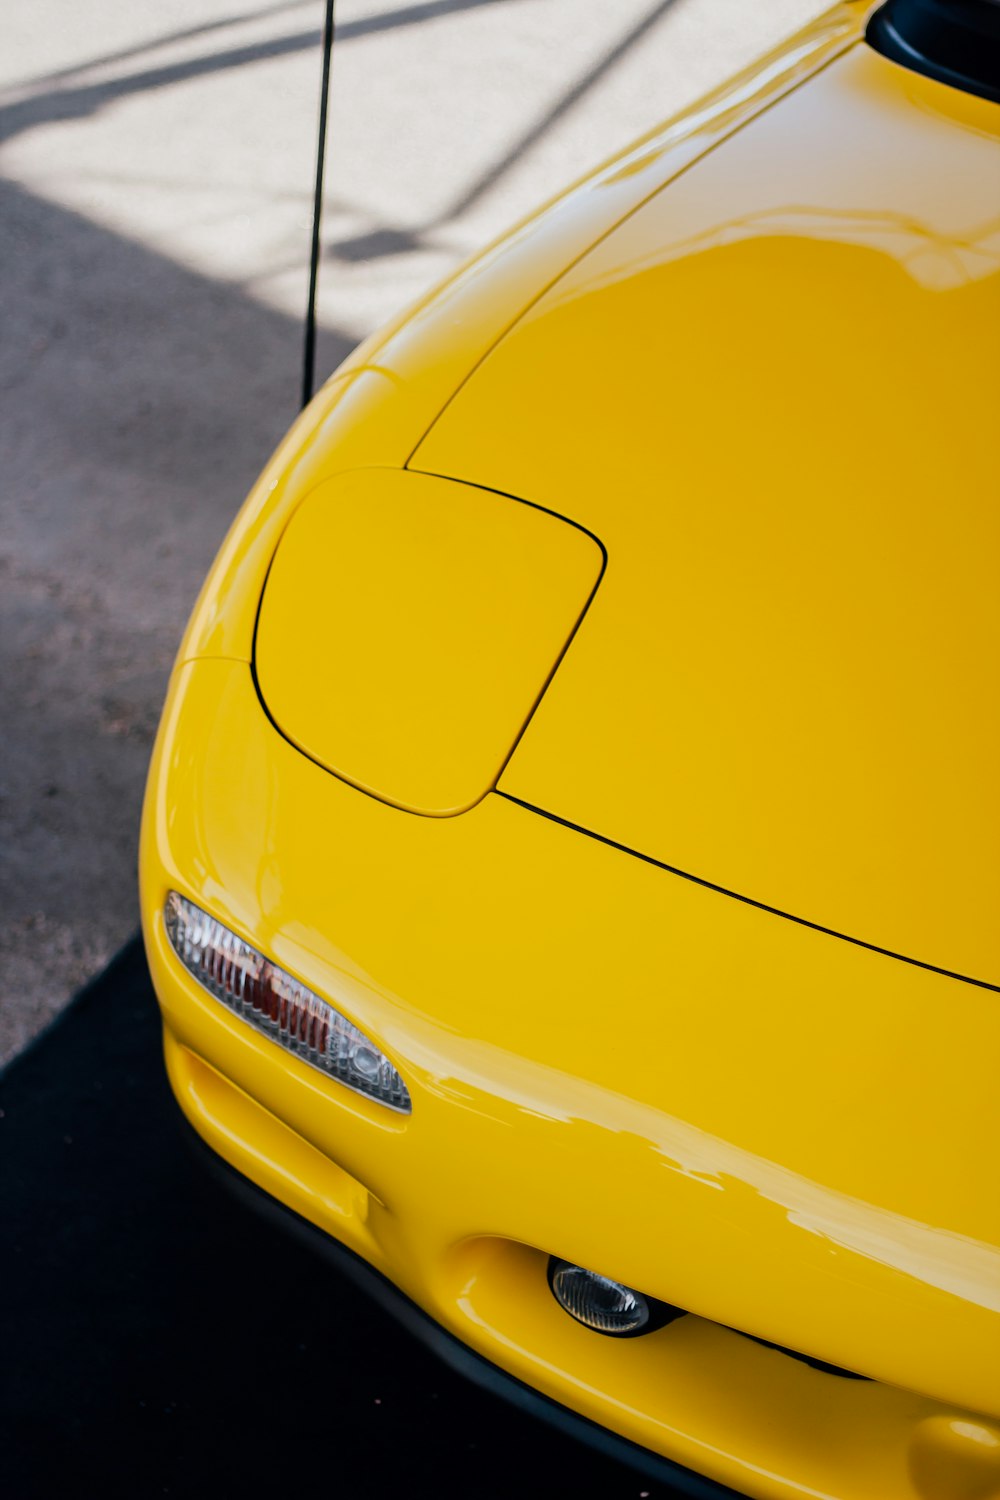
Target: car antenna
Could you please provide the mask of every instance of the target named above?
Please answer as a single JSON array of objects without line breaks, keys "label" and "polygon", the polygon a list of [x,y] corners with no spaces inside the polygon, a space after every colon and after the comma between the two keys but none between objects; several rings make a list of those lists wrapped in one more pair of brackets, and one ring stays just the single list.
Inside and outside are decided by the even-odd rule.
[{"label": "car antenna", "polygon": [[332,53],[334,37],[334,0],[326,0],[321,88],[318,131],[316,172],[313,211],[308,295],[305,319],[302,389],[302,408],[312,399],[315,381],[316,335],[316,302],[320,249],[320,232],[323,197],[329,95]]}]

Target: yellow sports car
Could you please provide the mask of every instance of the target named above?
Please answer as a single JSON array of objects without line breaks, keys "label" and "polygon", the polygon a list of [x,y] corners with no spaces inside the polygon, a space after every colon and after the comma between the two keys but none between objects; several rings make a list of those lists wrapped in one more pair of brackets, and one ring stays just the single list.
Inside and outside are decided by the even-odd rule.
[{"label": "yellow sports car", "polygon": [[871,1500],[981,1500],[1000,1495],[1000,912],[998,359],[1000,340],[1000,9],[994,0],[841,3],[754,69],[643,139],[498,243],[352,356],[302,414],[242,510],[208,579],[179,653],[150,774],[141,853],[142,914],[173,1089],[190,1123],[224,1160],[346,1252],[446,1353],[579,1431],[702,1493]]}]

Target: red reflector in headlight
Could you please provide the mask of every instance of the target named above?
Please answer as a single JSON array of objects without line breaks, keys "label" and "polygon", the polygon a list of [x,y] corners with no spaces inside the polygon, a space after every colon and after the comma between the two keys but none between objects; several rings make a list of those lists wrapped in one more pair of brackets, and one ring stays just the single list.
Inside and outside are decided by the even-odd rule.
[{"label": "red reflector in headlight", "polygon": [[335,1008],[198,907],[174,891],[169,893],[164,906],[165,926],[172,945],[183,965],[210,994],[260,1031],[317,1068],[355,1090],[391,1108],[409,1113],[412,1105],[406,1085],[388,1058],[355,1026]]}]

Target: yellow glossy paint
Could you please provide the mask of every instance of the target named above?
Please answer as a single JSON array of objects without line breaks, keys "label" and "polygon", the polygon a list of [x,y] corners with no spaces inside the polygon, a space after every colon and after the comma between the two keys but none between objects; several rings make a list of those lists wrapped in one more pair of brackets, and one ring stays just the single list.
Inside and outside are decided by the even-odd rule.
[{"label": "yellow glossy paint", "polygon": [[255,666],[262,697],[277,726],[306,754],[355,785],[409,811],[438,815],[461,813],[489,792],[587,606],[603,567],[603,552],[593,537],[544,511],[482,489],[391,469],[359,470],[317,488],[298,508],[278,547],[264,591],[255,643]]},{"label": "yellow glossy paint", "polygon": [[[912,956],[988,957],[996,923],[944,895],[943,915],[875,879],[916,759],[926,837],[982,854],[981,831],[949,824],[967,789],[934,779],[952,751],[917,688],[966,705],[961,734],[990,730],[975,690],[992,619],[979,511],[947,475],[925,418],[921,466],[899,442],[895,469],[875,443],[905,364],[929,360],[965,390],[994,277],[987,234],[956,243],[969,212],[965,180],[949,188],[960,148],[992,150],[996,113],[854,50],[867,7],[844,4],[766,63],[758,86],[745,78],[608,166],[354,357],[301,418],[240,515],[203,593],[176,666],[150,773],[141,846],[142,916],[173,1088],[191,1123],[226,1160],[375,1266],[445,1328],[536,1389],[647,1447],[761,1500],[987,1500],[1000,1494],[1000,1197],[995,1190],[1000,1006],[996,992],[792,921],[520,806],[504,790],[659,856],[703,830],[705,859],[691,874],[758,883],[745,893],[886,947],[920,936]],[[197,985],[171,950],[161,914],[168,889],[188,896],[344,1011],[400,1068],[414,1105],[405,1118],[343,1087],[242,1022]],[[425,715],[412,761],[372,739],[354,719],[451,700],[492,648],[497,595],[448,660],[426,621],[397,525],[410,505],[448,523],[423,563],[438,587],[461,571],[458,544],[487,555],[489,587],[515,563],[555,590],[528,633],[502,650],[505,691],[482,701],[446,780],[434,783],[437,719]],[[655,1335],[618,1342],[587,1332],[557,1308],[544,1276],[552,1252],[691,1310]],[[392,518],[386,568],[410,601],[404,670],[391,607],[351,643],[361,663],[325,720],[309,697],[376,575],[362,553]],[[877,145],[850,135],[854,109],[899,142],[916,114],[924,143],[923,209],[901,224]],[[765,841],[706,731],[699,755],[662,727],[681,705],[705,728],[734,723],[772,815]],[[916,737],[876,806],[843,726],[863,698],[871,743],[902,727]],[[607,544],[609,565],[500,782],[482,796],[583,607],[602,560],[590,537],[506,493],[585,525]],[[810,780],[776,728],[821,754],[830,789],[809,802],[813,842],[798,817]],[[642,285],[686,286],[667,327],[638,323]],[[747,1333],[869,1377],[843,1380],[748,1340]],[[969,342],[968,362],[952,360],[947,302]],[[317,604],[297,625],[288,612],[297,577]],[[781,812],[764,743],[777,745],[787,801]],[[676,624],[687,664],[664,658],[660,633]],[[918,307],[934,346],[925,355],[903,314]],[[895,606],[880,605],[876,563],[898,580]],[[670,709],[637,706],[667,671]],[[484,421],[490,399],[503,410],[509,453]],[[856,307],[838,299],[839,265],[858,280]],[[790,189],[804,159],[815,161],[808,199]],[[970,780],[985,749],[976,741],[961,764]],[[588,409],[583,372],[606,397]],[[777,689],[794,680],[798,719]],[[797,639],[779,627],[794,601]],[[922,874],[932,855],[906,845]],[[951,675],[941,661],[968,643]]]},{"label": "yellow glossy paint", "polygon": [[456,397],[413,459],[414,468],[483,482],[561,511],[602,536],[610,561],[595,605],[500,784],[502,790],[684,871],[830,929],[972,978],[1000,985],[1000,494],[992,440],[1000,404],[1000,107],[914,75],[862,47],[841,58],[698,163],[581,261],[535,306]]},{"label": "yellow glossy paint", "polygon": [[403,465],[465,376],[572,261],[693,163],[857,40],[865,6],[848,2],[834,8],[786,44],[675,119],[669,120],[481,253],[427,298],[358,347],[300,416],[264,470],[227,536],[193,613],[178,660],[209,655],[250,659],[259,597],[278,539],[299,501],[319,483],[354,468]]},{"label": "yellow glossy paint", "polygon": [[[993,1188],[1000,1011],[993,994],[815,932],[664,872],[493,796],[462,817],[435,820],[402,813],[317,770],[262,715],[246,664],[205,660],[177,675],[153,769],[143,842],[143,906],[150,963],[164,1012],[172,1079],[192,1122],[226,1158],[371,1261],[437,1319],[490,1358],[569,1405],[752,1494],[919,1495],[906,1476],[906,1456],[925,1420],[1000,1417],[1000,1206]],[[221,1008],[185,974],[164,937],[161,901],[170,887],[192,894],[359,1023],[405,1074],[414,1113],[400,1117],[326,1079]],[[543,1272],[548,1250],[598,1268],[698,1314],[697,1354],[671,1331],[619,1347],[575,1327],[551,1303]],[[865,1386],[818,1374],[724,1332],[727,1324],[873,1377]],[[755,1478],[757,1468],[782,1475],[784,1488]],[[525,1294],[508,1306],[509,1277]]]}]

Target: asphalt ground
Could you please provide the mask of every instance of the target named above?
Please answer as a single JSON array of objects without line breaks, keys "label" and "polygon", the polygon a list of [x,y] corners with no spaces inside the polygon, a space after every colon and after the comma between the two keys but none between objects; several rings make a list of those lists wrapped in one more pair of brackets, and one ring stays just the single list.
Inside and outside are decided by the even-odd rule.
[{"label": "asphalt ground", "polygon": [[9,1500],[111,1500],[115,1497],[342,1497],[353,1500],[420,1494],[440,1500],[580,1496],[668,1499],[678,1492],[579,1444],[459,1377],[317,1254],[228,1194],[196,1154],[164,1077],[158,1014],[140,943],[136,938],[35,1044],[0,1076],[0,1329],[0,1492]]}]

